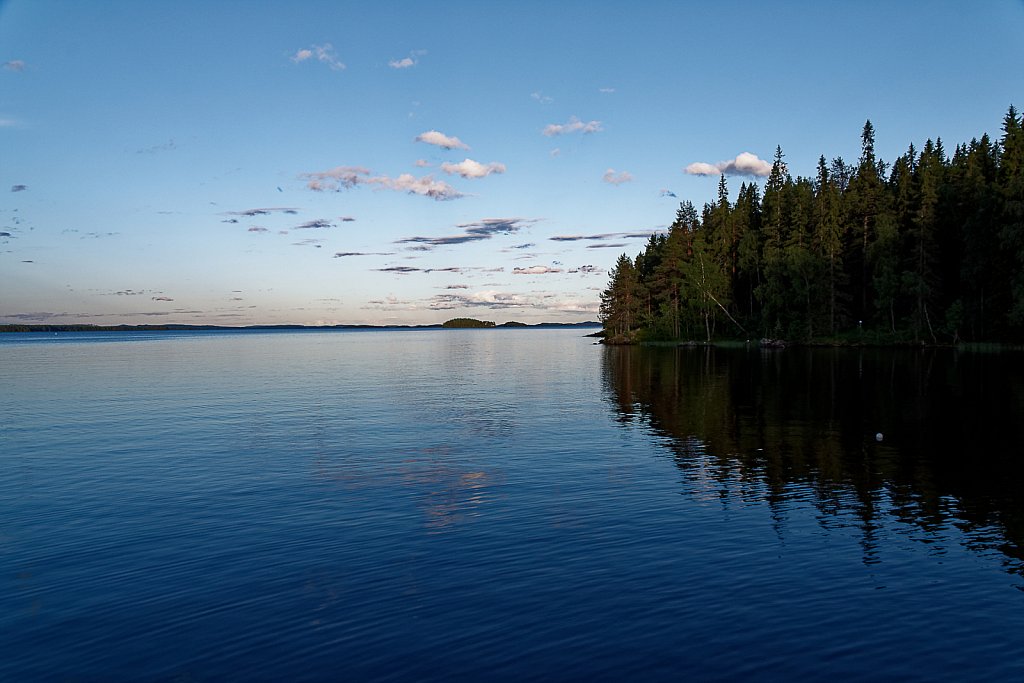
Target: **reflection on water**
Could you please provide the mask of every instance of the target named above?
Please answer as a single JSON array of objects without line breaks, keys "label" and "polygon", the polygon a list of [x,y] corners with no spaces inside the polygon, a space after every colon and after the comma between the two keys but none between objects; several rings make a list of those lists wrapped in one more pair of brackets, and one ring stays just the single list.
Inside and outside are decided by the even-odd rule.
[{"label": "reflection on water", "polygon": [[604,390],[621,424],[646,426],[665,439],[690,493],[723,501],[762,500],[771,507],[779,536],[786,535],[784,510],[797,498],[815,506],[820,526],[851,525],[860,529],[864,563],[878,562],[878,535],[883,529],[932,545],[931,551],[940,555],[951,542],[984,552],[999,551],[1009,572],[1024,575],[1024,359],[1017,353],[980,353],[933,350],[786,349],[650,348],[606,347],[603,356]]}]

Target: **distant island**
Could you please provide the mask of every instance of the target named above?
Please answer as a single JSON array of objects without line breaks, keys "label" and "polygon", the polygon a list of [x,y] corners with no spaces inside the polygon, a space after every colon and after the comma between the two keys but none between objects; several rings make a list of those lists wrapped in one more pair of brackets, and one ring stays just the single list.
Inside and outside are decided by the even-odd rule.
[{"label": "distant island", "polygon": [[442,324],[442,327],[447,328],[488,328],[495,327],[495,323],[491,321],[484,321],[471,318],[455,318],[447,321]]},{"label": "distant island", "polygon": [[575,323],[548,322],[533,324],[511,321],[498,325],[491,321],[482,321],[469,318],[456,318],[441,324],[413,325],[361,325],[343,324],[324,326],[312,326],[293,324],[233,326],[174,324],[146,325],[118,325],[110,326],[75,324],[64,325],[58,324],[0,324],[0,333],[51,332],[140,332],[185,331],[305,330],[407,330],[430,329],[491,328],[528,328],[533,329],[556,328],[596,328],[601,326],[600,322],[590,321]]}]

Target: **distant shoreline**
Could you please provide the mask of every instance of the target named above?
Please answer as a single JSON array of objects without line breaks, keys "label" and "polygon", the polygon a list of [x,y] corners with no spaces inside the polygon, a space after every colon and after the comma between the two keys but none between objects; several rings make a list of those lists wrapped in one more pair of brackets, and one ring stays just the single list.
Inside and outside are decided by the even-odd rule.
[{"label": "distant shoreline", "polygon": [[154,325],[114,325],[110,326],[90,325],[10,324],[0,324],[0,333],[67,332],[144,332],[207,331],[255,331],[294,330],[413,330],[436,329],[540,329],[563,328],[601,328],[601,323],[588,321],[579,323],[549,323],[502,325],[483,328],[449,328],[441,324],[415,325],[364,325],[346,324],[317,326],[292,324],[235,326],[172,324]]}]

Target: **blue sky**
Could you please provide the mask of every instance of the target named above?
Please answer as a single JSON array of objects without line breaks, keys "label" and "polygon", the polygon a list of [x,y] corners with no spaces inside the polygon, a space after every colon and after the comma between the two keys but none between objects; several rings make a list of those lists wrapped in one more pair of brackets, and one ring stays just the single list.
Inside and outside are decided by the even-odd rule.
[{"label": "blue sky", "polygon": [[873,120],[878,156],[891,161],[913,143],[940,136],[949,148],[987,132],[996,137],[1008,105],[1024,106],[1024,4],[1020,0],[904,3],[590,2],[445,3],[59,2],[0,2],[0,323],[431,324],[458,316],[529,322],[594,320],[608,270],[620,253],[637,254],[650,232],[667,228],[683,198],[700,206],[715,195],[718,177],[691,173],[724,168],[733,197],[743,181],[756,181],[779,144],[794,175],[813,175],[818,155],[857,159],[863,122]]}]

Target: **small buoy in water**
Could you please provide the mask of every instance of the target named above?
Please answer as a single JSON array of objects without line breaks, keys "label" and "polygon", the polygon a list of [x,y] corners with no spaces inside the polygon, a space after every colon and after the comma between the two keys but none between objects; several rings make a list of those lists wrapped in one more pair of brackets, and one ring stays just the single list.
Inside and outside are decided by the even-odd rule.
[{"label": "small buoy in water", "polygon": [[875,436],[876,441],[879,442],[883,441],[884,436],[881,432],[877,432]]}]

